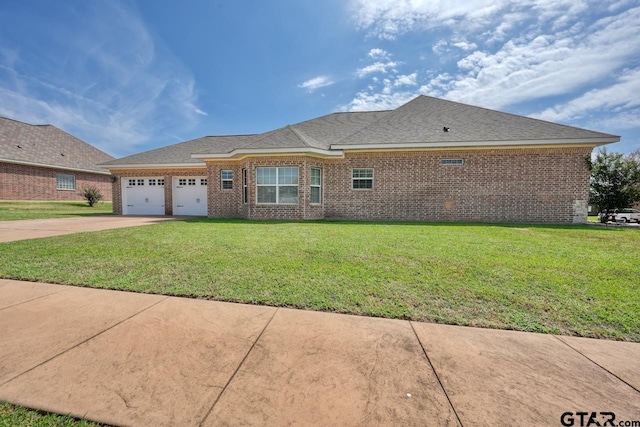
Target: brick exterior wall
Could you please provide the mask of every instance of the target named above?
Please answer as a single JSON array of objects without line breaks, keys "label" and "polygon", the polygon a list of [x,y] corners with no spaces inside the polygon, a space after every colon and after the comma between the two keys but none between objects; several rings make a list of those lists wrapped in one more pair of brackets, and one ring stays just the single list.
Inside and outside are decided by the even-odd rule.
[{"label": "brick exterior wall", "polygon": [[[115,213],[122,214],[120,181],[122,177],[165,176],[165,213],[171,215],[171,183],[174,176],[208,176],[208,216],[214,218],[282,219],[286,220],[327,219],[437,221],[568,223],[586,221],[586,204],[589,188],[589,172],[585,159],[590,157],[592,148],[541,148],[396,152],[346,152],[344,159],[323,159],[307,156],[252,157],[236,161],[208,161],[206,169],[112,171],[118,178],[113,187]],[[256,204],[256,167],[299,167],[298,205]],[[374,173],[373,189],[352,189],[352,168],[372,168]],[[310,205],[310,170],[315,167],[322,169],[322,205]],[[233,170],[233,190],[221,190],[221,170]],[[247,169],[248,201],[243,205],[242,170]],[[442,159],[464,159],[463,165],[443,165]]]},{"label": "brick exterior wall", "polygon": [[[551,148],[547,149],[522,149],[365,153],[346,153],[344,160],[334,160],[326,163],[325,202],[325,218],[371,220],[464,221],[497,222],[537,222],[564,223],[581,222],[574,219],[574,205],[578,200],[587,204],[589,185],[589,171],[585,160],[591,153],[591,148]],[[351,172],[352,168],[374,168],[374,188],[370,190],[351,190]],[[442,159],[464,159],[464,165],[442,165]]]},{"label": "brick exterior wall", "polygon": [[[111,177],[107,175],[31,166],[7,163],[0,163],[0,200],[27,200],[50,201],[76,201],[85,200],[79,193],[83,186],[91,185],[97,187],[104,197],[104,201],[112,201],[112,194]],[[56,188],[57,174],[75,175],[76,190],[60,190]]]}]

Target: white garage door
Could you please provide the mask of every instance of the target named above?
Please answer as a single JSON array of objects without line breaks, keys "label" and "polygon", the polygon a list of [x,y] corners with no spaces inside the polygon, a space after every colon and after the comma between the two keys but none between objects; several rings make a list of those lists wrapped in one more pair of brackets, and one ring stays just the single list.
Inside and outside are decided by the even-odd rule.
[{"label": "white garage door", "polygon": [[122,178],[122,193],[123,215],[165,215],[164,178],[160,177],[136,177],[126,178]]},{"label": "white garage door", "polygon": [[207,216],[207,177],[202,176],[200,177],[173,177],[173,215]]}]

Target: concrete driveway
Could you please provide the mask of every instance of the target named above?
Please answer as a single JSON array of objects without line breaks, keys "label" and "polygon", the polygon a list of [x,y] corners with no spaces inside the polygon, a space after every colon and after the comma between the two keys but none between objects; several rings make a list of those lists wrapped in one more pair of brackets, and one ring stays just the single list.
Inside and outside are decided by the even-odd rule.
[{"label": "concrete driveway", "polygon": [[145,225],[154,224],[159,222],[178,219],[176,217],[156,216],[91,216],[87,217],[75,217],[48,219],[40,219],[9,221],[0,221],[0,243],[69,234]]},{"label": "concrete driveway", "polygon": [[4,280],[0,279],[0,400],[117,425],[169,425],[194,426],[255,425],[266,426],[299,425],[383,426],[523,425],[560,426],[563,413],[571,412],[576,426],[580,425],[578,412],[594,413],[601,425],[607,417],[599,412],[615,413],[616,422],[640,420],[640,344],[518,332],[472,328],[249,305]]}]

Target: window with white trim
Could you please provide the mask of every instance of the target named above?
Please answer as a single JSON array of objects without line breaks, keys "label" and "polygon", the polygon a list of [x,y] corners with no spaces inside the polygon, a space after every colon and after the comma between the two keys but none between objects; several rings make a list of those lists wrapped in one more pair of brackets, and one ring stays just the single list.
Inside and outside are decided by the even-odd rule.
[{"label": "window with white trim", "polygon": [[164,186],[165,181],[163,177],[162,179],[159,179],[157,180],[158,186]]},{"label": "window with white trim", "polygon": [[186,186],[187,184],[187,179],[185,178],[179,178],[178,181],[178,185],[181,186]]},{"label": "window with white trim", "polygon": [[298,167],[258,167],[256,170],[256,182],[257,204],[298,204]]},{"label": "window with white trim", "polygon": [[354,168],[352,171],[352,189],[373,189],[373,168]]},{"label": "window with white trim", "polygon": [[138,179],[137,181],[137,185],[140,186],[144,186],[145,180],[143,179]]},{"label": "window with white trim", "polygon": [[243,191],[243,204],[246,204],[248,201],[248,186],[247,173],[247,169],[243,168],[242,171]]},{"label": "window with white trim", "polygon": [[310,173],[310,204],[320,204],[322,196],[321,197],[322,191],[321,185],[322,183],[322,172],[320,168],[311,168]]},{"label": "window with white trim", "polygon": [[201,178],[200,183],[201,186],[207,186],[208,184],[208,179],[206,178]]},{"label": "window with white trim", "polygon": [[233,171],[231,170],[222,170],[221,173],[221,189],[224,190],[229,190],[233,189]]},{"label": "window with white trim", "polygon": [[56,188],[59,190],[75,190],[76,188],[75,176],[68,174],[56,174]]}]

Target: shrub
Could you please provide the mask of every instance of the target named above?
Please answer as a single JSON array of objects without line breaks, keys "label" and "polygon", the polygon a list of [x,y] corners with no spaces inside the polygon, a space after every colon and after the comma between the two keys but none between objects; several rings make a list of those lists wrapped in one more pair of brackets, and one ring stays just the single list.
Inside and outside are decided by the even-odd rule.
[{"label": "shrub", "polygon": [[82,186],[82,190],[79,194],[86,199],[90,207],[92,207],[98,202],[103,199],[103,196],[98,189],[94,186]]}]

